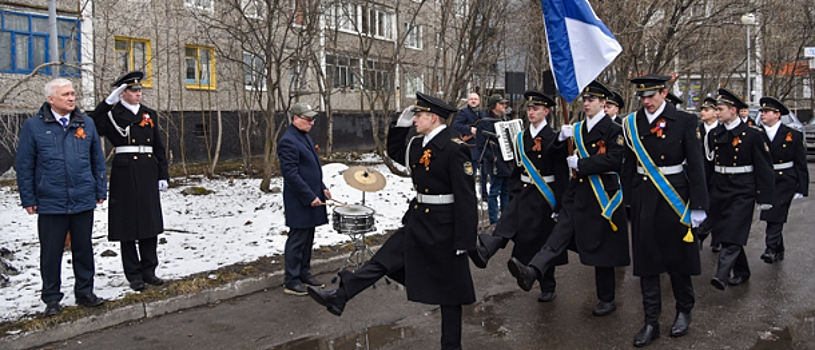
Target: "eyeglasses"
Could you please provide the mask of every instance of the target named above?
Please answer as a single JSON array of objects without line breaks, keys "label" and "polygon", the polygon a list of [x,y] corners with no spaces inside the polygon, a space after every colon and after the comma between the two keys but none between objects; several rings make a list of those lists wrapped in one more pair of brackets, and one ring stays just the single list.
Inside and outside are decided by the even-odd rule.
[{"label": "eyeglasses", "polygon": [[300,115],[302,116],[296,116],[308,122],[315,122],[315,118],[313,117],[308,117],[304,116]]}]

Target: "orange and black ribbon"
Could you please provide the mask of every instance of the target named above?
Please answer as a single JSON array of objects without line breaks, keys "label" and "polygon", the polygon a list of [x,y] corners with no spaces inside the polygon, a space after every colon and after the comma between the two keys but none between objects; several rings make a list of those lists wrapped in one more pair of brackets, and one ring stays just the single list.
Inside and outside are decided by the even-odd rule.
[{"label": "orange and black ribbon", "polygon": [[788,132],[786,135],[785,140],[787,142],[792,142],[793,140],[793,136],[792,132]]},{"label": "orange and black ribbon", "polygon": [[424,151],[422,156],[419,161],[419,163],[423,164],[425,167],[429,167],[430,163],[430,159],[432,156],[432,150],[430,149],[428,149]]},{"label": "orange and black ribbon", "polygon": [[604,140],[600,140],[597,144],[598,150],[596,154],[599,155],[607,154],[606,153],[606,149]]},{"label": "orange and black ribbon", "polygon": [[144,126],[149,124],[152,129],[154,127],[154,123],[152,119],[150,118],[149,114],[145,113],[144,115],[143,113],[143,118],[141,122],[140,121],[139,126],[144,127]]},{"label": "orange and black ribbon", "polygon": [[663,129],[664,129],[666,125],[666,121],[662,118],[657,121],[657,122],[656,126],[650,130],[651,134],[655,134],[658,138],[662,138],[663,134]]},{"label": "orange and black ribbon", "polygon": [[82,127],[78,127],[76,130],[75,135],[73,135],[77,138],[85,139],[87,135],[85,133],[83,128]]},{"label": "orange and black ribbon", "polygon": [[542,150],[541,141],[541,137],[535,137],[534,140],[534,144],[531,150],[537,152],[541,151]]},{"label": "orange and black ribbon", "polygon": [[734,137],[731,143],[733,147],[735,147],[740,143],[740,139],[737,135],[736,137]]}]

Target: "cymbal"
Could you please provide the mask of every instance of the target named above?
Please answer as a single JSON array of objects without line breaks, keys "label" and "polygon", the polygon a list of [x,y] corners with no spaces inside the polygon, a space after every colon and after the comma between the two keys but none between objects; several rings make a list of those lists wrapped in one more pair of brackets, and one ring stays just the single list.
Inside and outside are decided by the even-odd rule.
[{"label": "cymbal", "polygon": [[367,192],[375,192],[384,188],[386,184],[385,177],[378,171],[371,168],[360,166],[349,167],[344,173],[343,177],[347,184],[356,189]]}]

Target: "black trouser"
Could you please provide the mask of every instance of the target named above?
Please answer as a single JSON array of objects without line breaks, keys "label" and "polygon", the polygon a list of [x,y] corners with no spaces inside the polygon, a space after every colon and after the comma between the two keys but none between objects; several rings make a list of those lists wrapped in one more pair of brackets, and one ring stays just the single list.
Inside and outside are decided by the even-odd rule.
[{"label": "black trouser", "polygon": [[595,267],[595,274],[596,294],[598,299],[603,302],[611,302],[615,300],[615,271],[613,267]]},{"label": "black trouser", "polygon": [[[499,249],[505,248],[509,240],[509,239],[488,234],[489,238],[486,236],[479,236],[485,238],[481,240],[488,253],[487,258],[491,258]],[[556,287],[556,283],[554,275],[556,266],[552,265],[542,272],[539,279],[541,292],[554,292]]]},{"label": "black trouser", "polygon": [[[660,275],[653,275],[640,277],[641,290],[646,324],[657,325],[661,314],[661,300],[660,279]],[[695,303],[695,297],[691,277],[690,275],[675,273],[669,273],[674,297],[676,301],[676,309],[677,313],[690,313]]]},{"label": "black trouser", "polygon": [[60,291],[61,283],[61,265],[66,235],[70,230],[71,234],[72,264],[75,278],[74,292],[76,296],[84,296],[93,292],[93,280],[95,272],[93,249],[91,238],[93,223],[93,209],[75,214],[38,214],[38,233],[40,244],[40,264],[43,286],[41,298],[44,303],[59,302],[65,295]]},{"label": "black trouser", "polygon": [[782,232],[784,224],[785,223],[767,222],[766,231],[766,239],[765,237],[766,248],[776,253],[783,252],[785,251]]},{"label": "black trouser", "polygon": [[135,241],[126,241],[120,242],[123,266],[126,279],[130,282],[137,280],[143,280],[151,277],[155,277],[155,270],[158,265],[157,248],[157,237],[142,239]]},{"label": "black trouser", "polygon": [[[536,269],[542,281],[541,290],[546,292],[544,284],[550,269],[552,270],[551,275],[552,281],[551,290],[554,290],[554,269],[553,260],[559,256],[566,250],[573,235],[565,234],[560,234],[556,235],[551,235],[544,246],[532,259],[528,265]],[[615,300],[615,276],[613,267],[595,267],[595,275],[596,293],[599,300],[605,302],[610,302]],[[555,230],[553,232],[567,232]]]},{"label": "black trouser", "polygon": [[732,271],[734,277],[738,277],[749,278],[751,274],[747,258],[742,245],[726,243],[722,243],[722,248],[719,253],[718,266],[715,277],[722,281],[727,282]]},{"label": "black trouser", "polygon": [[314,226],[309,228],[291,228],[288,235],[285,245],[284,253],[285,273],[285,287],[291,288],[304,282],[311,277],[310,270],[310,262],[315,230]]},{"label": "black trouser", "polygon": [[442,350],[456,350],[461,349],[462,317],[462,309],[461,305],[441,305],[441,319],[442,317],[441,342]]}]

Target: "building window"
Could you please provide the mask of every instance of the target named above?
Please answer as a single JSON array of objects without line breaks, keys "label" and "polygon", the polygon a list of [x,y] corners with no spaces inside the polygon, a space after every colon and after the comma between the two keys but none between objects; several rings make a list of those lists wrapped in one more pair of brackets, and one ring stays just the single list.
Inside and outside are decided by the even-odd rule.
[{"label": "building window", "polygon": [[[7,73],[29,74],[33,72],[35,68],[47,62],[50,54],[49,42],[48,17],[44,16],[4,11],[0,11],[0,52],[0,72]],[[59,57],[67,66],[61,66],[59,72],[61,76],[80,76],[80,47],[81,39],[79,22],[73,19],[57,18]],[[39,72],[45,74],[51,74],[53,66],[43,67]]]},{"label": "building window", "polygon": [[305,61],[300,61],[292,60],[289,69],[289,85],[290,91],[307,91],[308,89],[306,78],[307,64]]},{"label": "building window", "polygon": [[411,25],[408,23],[404,23],[404,29],[406,34],[404,45],[408,48],[417,49],[422,50],[422,29],[421,25]]},{"label": "building window", "polygon": [[468,11],[468,5],[467,0],[454,0],[454,5],[455,15],[458,17],[464,17],[467,15]]},{"label": "building window", "polygon": [[357,21],[357,6],[354,4],[337,2],[327,10],[326,18],[327,26],[336,29],[345,31],[356,32],[355,29]]},{"label": "building window", "polygon": [[215,89],[215,70],[214,49],[209,47],[197,46],[186,46],[185,53],[185,79],[186,87],[192,89]]},{"label": "building window", "polygon": [[371,60],[368,60],[365,67],[364,83],[366,89],[375,91],[388,90],[391,86],[392,79],[391,78],[390,64]]},{"label": "building window", "polygon": [[363,5],[361,13],[361,25],[360,32],[376,38],[389,40],[392,39],[393,14],[376,8],[364,6]]},{"label": "building window", "polygon": [[132,71],[138,70],[145,73],[145,78],[142,84],[145,87],[152,87],[151,47],[150,40],[121,37],[115,37],[115,54],[117,67],[120,75]]},{"label": "building window", "polygon": [[245,18],[257,19],[261,19],[265,18],[265,1],[259,0],[241,0],[240,5],[241,5],[241,9]]},{"label": "building window", "polygon": [[211,11],[213,10],[213,0],[184,0],[184,7],[199,9]]},{"label": "building window", "polygon": [[355,88],[358,81],[360,60],[346,57],[331,55],[326,55],[326,72],[329,85],[333,88]]},{"label": "building window", "polygon": [[253,90],[258,90],[262,91],[266,90],[266,74],[265,63],[263,58],[264,57],[247,52],[243,52],[244,76],[244,84],[246,89]]},{"label": "building window", "polygon": [[405,90],[404,88],[406,98],[415,98],[417,92],[424,92],[423,86],[424,88],[423,80],[421,75],[416,73],[406,73],[405,76]]}]

